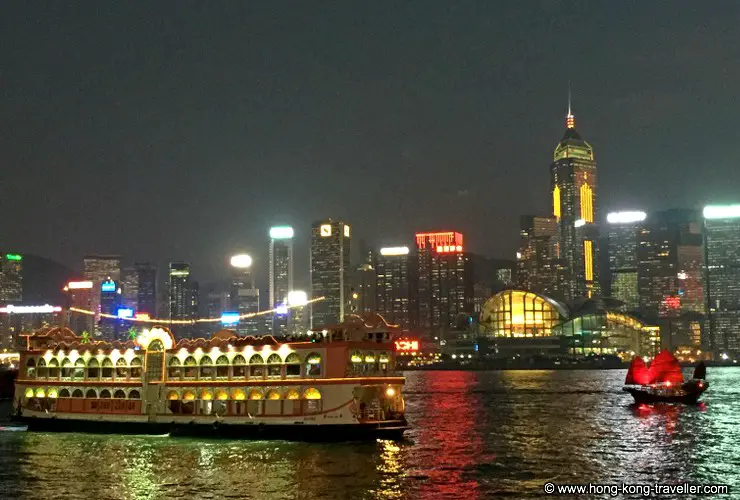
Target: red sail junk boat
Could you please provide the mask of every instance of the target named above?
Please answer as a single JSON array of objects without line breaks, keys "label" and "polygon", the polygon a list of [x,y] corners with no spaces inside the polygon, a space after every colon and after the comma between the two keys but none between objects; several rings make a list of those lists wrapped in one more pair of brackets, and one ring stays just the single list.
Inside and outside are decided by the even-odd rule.
[{"label": "red sail junk boat", "polygon": [[639,355],[633,359],[628,371],[623,390],[631,393],[637,403],[670,402],[677,402],[689,404],[695,404],[709,385],[706,381],[706,368],[703,362],[698,363],[691,380],[684,382],[681,368],[677,359],[667,350],[662,350],[648,367]]}]

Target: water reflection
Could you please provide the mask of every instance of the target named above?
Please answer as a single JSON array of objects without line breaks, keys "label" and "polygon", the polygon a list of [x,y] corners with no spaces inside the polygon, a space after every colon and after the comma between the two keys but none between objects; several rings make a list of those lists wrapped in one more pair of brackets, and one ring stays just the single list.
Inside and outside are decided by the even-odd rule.
[{"label": "water reflection", "polygon": [[488,498],[499,493],[515,498],[540,498],[544,481],[577,483],[626,481],[631,483],[682,482],[727,484],[739,491],[740,435],[736,410],[740,404],[740,369],[710,369],[712,385],[702,406],[665,405],[637,406],[621,389],[625,371],[418,372],[408,373],[407,410],[413,429],[405,442],[385,442],[322,444],[177,439],[165,437],[22,433],[0,433],[0,498],[60,498],[163,499],[167,498],[346,499]]}]

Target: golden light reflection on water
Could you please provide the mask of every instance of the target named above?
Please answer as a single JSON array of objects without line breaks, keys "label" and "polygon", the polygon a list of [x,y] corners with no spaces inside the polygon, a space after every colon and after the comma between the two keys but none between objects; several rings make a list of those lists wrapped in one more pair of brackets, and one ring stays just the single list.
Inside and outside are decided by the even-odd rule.
[{"label": "golden light reflection on water", "polygon": [[387,440],[378,440],[378,444],[380,451],[379,460],[377,466],[378,475],[380,479],[380,484],[378,488],[374,490],[378,498],[395,499],[403,498],[404,494],[399,476],[403,474],[404,470],[404,466],[400,458],[401,448],[395,441]]}]

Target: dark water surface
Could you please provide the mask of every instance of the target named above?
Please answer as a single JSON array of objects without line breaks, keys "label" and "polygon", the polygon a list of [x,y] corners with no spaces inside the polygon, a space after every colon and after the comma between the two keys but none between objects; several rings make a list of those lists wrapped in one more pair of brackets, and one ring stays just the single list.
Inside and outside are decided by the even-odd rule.
[{"label": "dark water surface", "polygon": [[621,391],[625,370],[595,371],[413,372],[407,373],[407,415],[413,428],[405,442],[321,444],[180,439],[165,437],[29,433],[0,433],[0,498],[178,498],[345,499],[490,498],[498,495],[528,499],[543,496],[543,483],[624,483],[717,483],[730,485],[731,497],[740,499],[740,368],[709,369],[710,388],[703,404],[696,407],[670,406],[633,408],[630,396]]}]

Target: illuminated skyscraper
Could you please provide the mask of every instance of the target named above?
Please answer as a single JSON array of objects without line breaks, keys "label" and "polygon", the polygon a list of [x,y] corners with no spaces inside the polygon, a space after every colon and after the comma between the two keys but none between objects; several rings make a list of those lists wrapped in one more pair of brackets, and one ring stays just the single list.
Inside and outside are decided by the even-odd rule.
[{"label": "illuminated skyscraper", "polygon": [[[192,280],[190,264],[186,262],[172,262],[169,264],[168,283],[169,311],[169,318],[173,320],[192,320],[197,317],[198,309],[198,293],[197,282]],[[189,326],[173,325],[173,330],[183,337],[190,337],[195,333],[194,329]]]},{"label": "illuminated skyscraper", "polygon": [[409,329],[418,325],[418,303],[416,291],[418,284],[416,279],[416,259],[412,257],[409,248],[405,246],[382,248],[376,259],[376,309],[388,322],[399,325],[402,329]]},{"label": "illuminated skyscraper", "polygon": [[[117,255],[87,255],[83,257],[84,265],[84,279],[93,282],[92,296],[93,302],[92,301],[93,310],[96,314],[100,313],[101,286],[102,282],[109,279],[119,284],[121,277],[121,257]],[[96,315],[95,324],[99,324],[99,316]]]},{"label": "illuminated skyscraper", "polygon": [[134,269],[137,275],[138,280],[137,287],[137,307],[135,308],[137,312],[148,314],[152,317],[157,317],[157,268],[147,262],[139,262],[134,264]]},{"label": "illuminated skyscraper", "polygon": [[716,351],[729,351],[736,355],[740,353],[740,205],[715,206],[706,206],[703,211],[706,252],[706,286],[709,321],[709,346]]},{"label": "illuminated skyscraper", "polygon": [[[93,299],[92,295],[94,286],[92,281],[69,281],[64,289],[67,294],[68,300],[68,306],[85,310],[93,310]],[[69,327],[78,335],[85,331],[91,334],[95,331],[94,323],[95,317],[85,314],[71,314]]]},{"label": "illuminated skyscraper", "polygon": [[455,232],[416,233],[417,252],[419,329],[428,334],[442,333],[456,326],[461,317],[473,313],[473,278],[472,265],[469,258],[464,252],[463,234]]},{"label": "illuminated skyscraper", "polygon": [[553,162],[551,166],[551,183],[553,206],[553,212],[558,224],[558,231],[555,249],[556,257],[564,261],[566,274],[565,279],[565,296],[569,301],[600,294],[598,270],[598,231],[595,224],[596,206],[596,164],[592,147],[575,131],[575,118],[571,111],[569,102],[565,134],[555,149]]},{"label": "illuminated skyscraper", "polygon": [[286,303],[288,294],[293,288],[293,241],[294,231],[292,227],[284,226],[278,226],[270,228],[269,281],[269,304],[271,309]]},{"label": "illuminated skyscraper", "polygon": [[4,305],[22,302],[23,298],[22,269],[22,261],[23,259],[21,255],[8,253],[0,257],[0,302]]},{"label": "illuminated skyscraper", "polygon": [[311,299],[324,297],[323,301],[311,303],[311,326],[316,327],[340,323],[349,311],[351,294],[349,278],[350,266],[350,226],[341,221],[335,221],[330,219],[314,223],[312,227],[310,257]]},{"label": "illuminated skyscraper", "polygon": [[608,250],[609,266],[611,277],[611,286],[610,297],[620,301],[624,304],[621,308],[626,311],[636,311],[639,307],[638,268],[637,248],[640,231],[643,222],[647,216],[646,212],[636,211],[630,212],[612,212],[607,215],[608,233]]},{"label": "illuminated skyscraper", "polygon": [[271,331],[276,335],[284,335],[288,333],[288,327],[290,320],[290,311],[285,308],[289,292],[293,290],[293,243],[294,231],[292,227],[286,226],[278,226],[270,228],[269,268],[269,303],[270,309],[280,309],[277,313],[272,314],[271,321]]},{"label": "illuminated skyscraper", "polygon": [[[243,315],[258,313],[260,309],[260,298],[259,289],[255,288],[252,272],[252,258],[247,254],[240,254],[232,257],[230,261],[231,267],[230,311]],[[242,318],[235,327],[239,335],[253,335],[261,333],[266,333],[265,320],[264,316],[254,316],[247,318]]]},{"label": "illuminated skyscraper", "polygon": [[376,312],[376,268],[372,261],[368,261],[359,266],[354,272],[351,293],[351,312],[361,314]]},{"label": "illuminated skyscraper", "polygon": [[[102,282],[100,286],[100,308],[102,314],[112,315],[116,315],[119,307],[121,306],[121,290],[119,284],[111,279],[107,279]],[[107,341],[112,341],[117,339],[117,332],[118,320],[106,317],[101,317],[99,321],[99,328],[102,338]]]},{"label": "illuminated skyscraper", "polygon": [[139,276],[134,267],[129,267],[122,270],[121,288],[122,292],[121,298],[121,302],[123,306],[134,310],[138,310],[138,302]]}]

